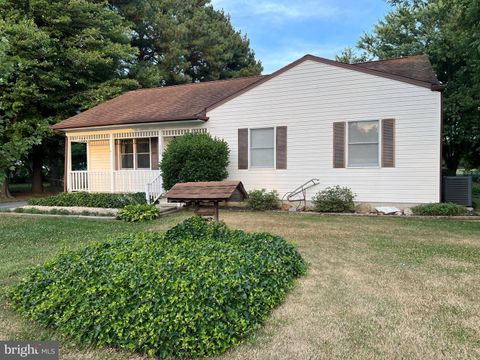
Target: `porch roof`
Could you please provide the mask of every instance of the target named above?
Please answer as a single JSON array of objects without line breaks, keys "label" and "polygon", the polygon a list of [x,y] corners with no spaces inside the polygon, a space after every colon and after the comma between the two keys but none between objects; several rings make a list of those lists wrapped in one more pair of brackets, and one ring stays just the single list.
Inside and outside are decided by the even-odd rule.
[{"label": "porch roof", "polygon": [[207,120],[206,113],[207,108],[253,84],[265,76],[255,76],[228,80],[224,80],[137,90],[131,91],[110,100],[54,125],[52,129],[61,130],[80,128],[144,123],[193,120]]}]

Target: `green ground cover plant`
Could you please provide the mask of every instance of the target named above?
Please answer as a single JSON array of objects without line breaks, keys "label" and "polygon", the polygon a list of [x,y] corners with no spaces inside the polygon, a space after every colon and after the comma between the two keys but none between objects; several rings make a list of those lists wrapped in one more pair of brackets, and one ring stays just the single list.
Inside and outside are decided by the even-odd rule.
[{"label": "green ground cover plant", "polygon": [[154,220],[160,216],[160,210],[153,204],[135,204],[131,205],[128,205],[118,211],[117,218],[129,222],[133,222]]},{"label": "green ground cover plant", "polygon": [[113,213],[100,212],[84,210],[80,211],[72,211],[64,209],[59,209],[53,208],[55,209],[46,210],[34,208],[25,208],[19,207],[21,208],[16,208],[12,210],[10,209],[5,209],[5,212],[10,212],[30,214],[42,214],[53,215],[76,216],[80,215],[85,216],[102,216],[111,217],[116,215]]},{"label": "green ground cover plant", "polygon": [[412,212],[416,215],[435,216],[458,216],[465,215],[466,211],[465,207],[463,206],[451,203],[431,203],[429,204],[424,204],[416,206],[412,208]]},{"label": "green ground cover plant", "polygon": [[10,294],[10,300],[17,311],[43,325],[54,328],[81,343],[112,346],[163,357],[189,357],[210,355],[225,351],[251,333],[285,297],[297,277],[305,272],[306,265],[296,248],[280,237],[265,233],[248,233],[227,228],[224,223],[210,223],[195,216],[170,229],[165,234],[152,232],[121,236],[112,240],[92,244],[79,251],[64,253],[44,265],[33,270]]}]

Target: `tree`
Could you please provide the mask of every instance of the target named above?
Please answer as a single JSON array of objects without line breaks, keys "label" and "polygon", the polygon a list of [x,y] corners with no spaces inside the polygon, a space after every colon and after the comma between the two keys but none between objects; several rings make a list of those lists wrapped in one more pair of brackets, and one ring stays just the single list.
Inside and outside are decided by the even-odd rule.
[{"label": "tree", "polygon": [[[263,68],[256,60],[247,38],[233,29],[229,17],[221,11],[214,10],[208,0],[0,0],[0,38],[2,42],[0,50],[0,152],[0,176],[4,178],[7,171],[28,155],[33,170],[34,188],[41,188],[42,180],[41,173],[45,156],[62,154],[63,145],[49,130],[50,125],[115,96],[129,89],[220,79],[259,74]],[[58,166],[59,162],[51,159],[50,166]]]},{"label": "tree", "polygon": [[478,35],[480,31],[480,0],[390,0],[389,3],[395,8],[375,26],[372,33],[363,35],[357,45],[357,50],[362,51],[365,56],[381,59],[386,59],[427,53],[439,78],[446,86],[444,93],[444,113],[443,150],[444,160],[449,172],[454,174],[462,160],[472,166],[480,166],[480,71],[480,41]]},{"label": "tree", "polygon": [[129,21],[133,24],[132,45],[139,49],[136,65],[131,72],[131,76],[139,81],[143,87],[151,87],[184,83],[222,79],[259,74],[262,70],[260,62],[256,61],[253,51],[249,48],[249,40],[239,32],[232,27],[229,17],[221,11],[215,10],[210,4],[210,0],[110,0],[111,5]]},{"label": "tree", "polygon": [[336,55],[336,61],[337,61],[348,64],[352,64],[356,63],[365,62],[369,60],[368,56],[364,53],[359,53],[350,47],[346,47],[348,48],[343,49],[341,53]]},{"label": "tree", "polygon": [[165,150],[160,164],[160,168],[162,172],[163,187],[168,190],[174,185],[179,182],[218,181],[224,180],[228,176],[227,167],[229,163],[229,150],[228,145],[224,140],[213,138],[208,134],[187,134],[180,137],[174,138]]},{"label": "tree", "polygon": [[[3,176],[34,148],[33,154],[41,152],[46,139],[51,137],[50,125],[119,94],[128,89],[139,87],[137,81],[127,78],[129,68],[136,55],[135,49],[130,45],[129,30],[121,16],[109,7],[106,1],[22,0],[0,0],[0,31],[3,47],[2,54],[3,60],[8,64],[8,69],[2,71],[0,87],[0,120],[2,125],[0,136],[0,172]],[[34,156],[34,169],[41,174],[35,178],[41,183],[42,157]],[[4,185],[3,195],[8,195]]]}]

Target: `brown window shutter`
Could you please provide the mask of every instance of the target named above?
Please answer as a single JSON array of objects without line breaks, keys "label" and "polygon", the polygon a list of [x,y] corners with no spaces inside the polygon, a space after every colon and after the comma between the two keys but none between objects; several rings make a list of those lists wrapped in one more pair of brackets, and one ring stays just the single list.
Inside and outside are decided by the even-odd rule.
[{"label": "brown window shutter", "polygon": [[158,170],[159,168],[159,163],[158,144],[158,137],[153,137],[149,140],[151,140],[151,169],[154,170]]},{"label": "brown window shutter", "polygon": [[248,129],[238,129],[238,169],[248,169]]},{"label": "brown window shutter", "polygon": [[345,168],[345,129],[346,125],[345,122],[334,122],[333,125],[333,168]]},{"label": "brown window shutter", "polygon": [[287,169],[287,126],[281,126],[276,128],[276,169]]},{"label": "brown window shutter", "polygon": [[382,167],[395,167],[395,119],[383,119],[382,122]]}]

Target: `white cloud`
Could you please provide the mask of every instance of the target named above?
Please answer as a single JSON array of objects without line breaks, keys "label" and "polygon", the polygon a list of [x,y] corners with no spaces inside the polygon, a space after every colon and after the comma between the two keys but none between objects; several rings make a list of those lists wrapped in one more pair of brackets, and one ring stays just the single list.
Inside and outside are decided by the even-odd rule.
[{"label": "white cloud", "polygon": [[323,0],[287,1],[289,0],[212,0],[213,6],[218,9],[222,8],[227,12],[235,16],[259,16],[265,19],[263,20],[278,21],[293,19],[301,19],[330,18],[339,14],[340,8],[335,5]]}]

